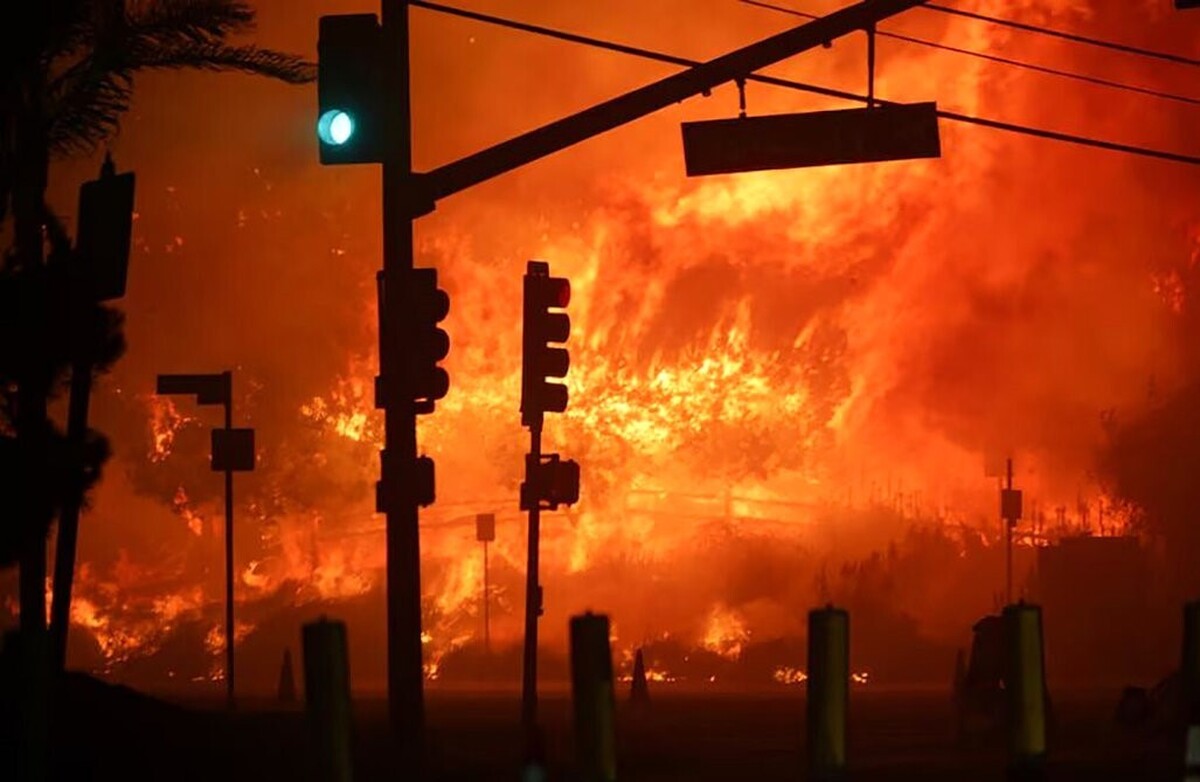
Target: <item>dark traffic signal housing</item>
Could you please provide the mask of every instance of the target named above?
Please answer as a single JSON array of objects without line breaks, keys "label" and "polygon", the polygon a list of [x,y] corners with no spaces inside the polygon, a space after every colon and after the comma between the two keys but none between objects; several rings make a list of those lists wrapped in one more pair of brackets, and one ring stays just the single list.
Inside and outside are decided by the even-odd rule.
[{"label": "dark traffic signal housing", "polygon": [[540,425],[544,412],[564,412],[568,405],[568,391],[564,381],[569,369],[569,353],[565,347],[554,347],[566,343],[570,333],[570,318],[563,310],[569,303],[571,293],[569,279],[549,276],[548,263],[529,260],[524,282],[523,329],[523,348],[521,401],[522,423],[527,426]]},{"label": "dark traffic signal housing", "polygon": [[324,15],[319,22],[318,59],[318,135],[321,164],[382,163],[385,116],[382,104],[386,94],[384,87],[382,34],[376,15],[372,14]]},{"label": "dark traffic signal housing", "polygon": [[76,249],[83,267],[89,294],[95,301],[106,301],[121,298],[125,295],[130,252],[134,204],[135,177],[132,172],[117,174],[111,156],[106,156],[98,179],[83,183],[80,190]]},{"label": "dark traffic signal housing", "polygon": [[580,468],[578,463],[573,460],[562,460],[558,454],[548,454],[538,457],[527,455],[527,481],[520,485],[520,510],[529,510],[534,508],[554,510],[560,505],[572,505],[578,501],[580,493]]},{"label": "dark traffic signal housing", "polygon": [[450,348],[449,335],[437,325],[448,316],[450,303],[448,293],[438,288],[436,269],[423,268],[411,270],[402,317],[406,319],[407,344],[404,349],[410,391],[420,413],[433,413],[435,401],[444,397],[449,390],[449,374],[438,364],[448,355]]}]

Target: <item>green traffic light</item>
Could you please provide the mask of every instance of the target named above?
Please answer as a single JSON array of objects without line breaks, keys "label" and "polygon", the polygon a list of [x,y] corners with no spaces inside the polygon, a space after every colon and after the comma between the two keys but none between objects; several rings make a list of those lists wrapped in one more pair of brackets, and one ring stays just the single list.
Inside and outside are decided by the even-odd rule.
[{"label": "green traffic light", "polygon": [[332,109],[322,114],[318,123],[318,136],[323,143],[334,146],[340,146],[346,143],[354,134],[355,126],[351,115],[340,109]]}]

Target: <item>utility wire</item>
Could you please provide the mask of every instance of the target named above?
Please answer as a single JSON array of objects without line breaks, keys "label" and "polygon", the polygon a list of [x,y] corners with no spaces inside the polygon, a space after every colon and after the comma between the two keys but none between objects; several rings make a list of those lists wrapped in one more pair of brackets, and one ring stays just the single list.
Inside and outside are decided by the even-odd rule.
[{"label": "utility wire", "polygon": [[[902,41],[1040,73],[1061,77],[1100,86],[1193,105],[1200,105],[1200,99],[1128,84],[998,56],[975,50],[965,49],[907,35],[876,30],[878,36]],[[740,0],[741,3],[807,19],[819,19],[818,15],[758,0]]]},{"label": "utility wire", "polygon": [[943,13],[962,17],[1032,33],[1039,34],[1106,49],[1189,66],[1200,66],[1200,60],[1182,55],[1158,51],[1080,35],[1054,29],[981,14],[933,3],[927,3],[920,7]]},{"label": "utility wire", "polygon": [[[410,0],[410,5],[445,14],[461,17],[488,24],[540,35],[587,46],[680,66],[693,67],[702,62],[669,54],[590,37],[444,5],[426,0]],[[1200,157],[1058,132],[986,118],[952,112],[939,109],[936,115],[946,120],[985,127],[1012,133],[1173,162],[1200,166]],[[749,74],[745,79],[759,83],[867,104],[870,100],[864,95],[765,75]],[[901,105],[895,102],[876,98],[874,103],[888,105]]]}]

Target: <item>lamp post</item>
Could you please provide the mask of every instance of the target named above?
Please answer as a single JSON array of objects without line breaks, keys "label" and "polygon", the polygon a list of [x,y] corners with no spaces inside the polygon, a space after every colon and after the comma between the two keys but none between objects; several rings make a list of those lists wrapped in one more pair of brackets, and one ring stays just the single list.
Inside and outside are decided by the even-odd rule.
[{"label": "lamp post", "polygon": [[224,405],[224,428],[212,430],[211,461],[212,470],[225,473],[225,574],[226,602],[225,621],[227,706],[233,708],[235,687],[233,592],[233,472],[252,471],[255,463],[254,430],[249,428],[232,428],[232,372],[226,371],[218,374],[163,374],[158,376],[156,393],[160,395],[193,395],[199,405]]}]

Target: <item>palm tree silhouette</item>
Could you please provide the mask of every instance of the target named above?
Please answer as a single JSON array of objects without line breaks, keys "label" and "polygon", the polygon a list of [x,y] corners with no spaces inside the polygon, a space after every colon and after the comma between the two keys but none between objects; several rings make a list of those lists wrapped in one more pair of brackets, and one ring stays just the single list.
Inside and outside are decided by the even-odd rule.
[{"label": "palm tree silhouette", "polygon": [[50,162],[57,157],[93,153],[117,131],[122,115],[129,109],[135,74],[149,70],[194,69],[247,72],[298,85],[315,79],[315,66],[296,56],[251,45],[229,43],[230,37],[253,30],[255,10],[243,0],[39,0],[0,3],[0,568],[19,563],[21,644],[26,665],[22,703],[28,779],[44,777],[46,669],[45,588],[47,537],[54,516],[70,498],[83,496],[96,480],[110,449],[102,436],[94,432],[81,443],[71,443],[47,416],[47,401],[62,392],[72,363],[85,354],[97,372],[107,370],[124,349],[120,314],[81,295],[72,283],[73,251],[67,231],[44,201]]}]

